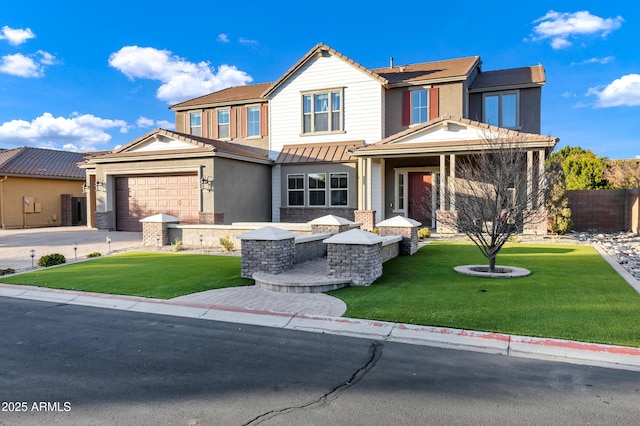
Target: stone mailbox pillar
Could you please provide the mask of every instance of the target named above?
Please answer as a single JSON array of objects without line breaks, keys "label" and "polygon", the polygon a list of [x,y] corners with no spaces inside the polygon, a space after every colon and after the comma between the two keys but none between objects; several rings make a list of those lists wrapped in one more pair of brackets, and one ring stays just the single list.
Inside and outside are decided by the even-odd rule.
[{"label": "stone mailbox pillar", "polygon": [[293,268],[295,259],[295,233],[270,226],[266,226],[236,237],[242,241],[241,252],[241,276],[245,278],[251,278],[255,272],[263,272],[271,274],[277,274]]},{"label": "stone mailbox pillar", "polygon": [[418,249],[418,239],[417,232],[421,223],[413,219],[400,216],[395,216],[395,217],[382,221],[376,225],[379,231],[379,235],[382,237],[387,236],[401,236],[402,240],[400,244],[400,255],[413,255]]},{"label": "stone mailbox pillar", "polygon": [[353,229],[336,235],[322,241],[327,244],[327,277],[332,278],[349,278],[353,286],[368,286],[382,275],[382,238],[375,234],[357,229]]},{"label": "stone mailbox pillar", "polygon": [[328,233],[332,234],[336,234],[347,231],[353,227],[355,223],[347,219],[338,216],[332,215],[326,215],[313,220],[307,223],[311,226],[312,234]]},{"label": "stone mailbox pillar", "polygon": [[162,246],[170,244],[168,233],[168,224],[176,224],[181,222],[181,219],[177,217],[165,214],[157,214],[140,220],[143,226],[143,245],[146,246],[152,247],[161,245]]}]

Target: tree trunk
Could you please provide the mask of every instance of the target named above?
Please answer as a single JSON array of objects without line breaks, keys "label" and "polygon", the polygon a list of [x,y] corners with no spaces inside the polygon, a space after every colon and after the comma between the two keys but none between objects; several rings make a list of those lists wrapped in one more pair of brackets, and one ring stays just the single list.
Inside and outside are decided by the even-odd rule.
[{"label": "tree trunk", "polygon": [[495,273],[496,263],[496,255],[491,255],[493,256],[489,257],[489,272],[491,273]]}]

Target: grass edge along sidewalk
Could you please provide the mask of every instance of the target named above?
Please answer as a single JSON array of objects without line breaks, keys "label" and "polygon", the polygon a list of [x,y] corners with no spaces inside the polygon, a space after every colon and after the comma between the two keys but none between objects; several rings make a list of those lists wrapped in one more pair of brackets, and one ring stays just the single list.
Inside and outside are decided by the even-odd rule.
[{"label": "grass edge along sidewalk", "polygon": [[[384,276],[369,287],[352,287],[329,293],[347,302],[347,317],[511,334],[640,347],[640,297],[591,246],[573,246],[512,244],[505,247],[498,258],[499,263],[525,267],[533,271],[531,276],[517,279],[488,279],[464,276],[453,272],[453,265],[485,262],[473,244],[465,243],[432,242],[411,257],[399,257],[384,264]],[[240,261],[238,257],[164,253],[148,253],[132,252],[98,259],[4,278],[0,282],[159,298],[167,298],[209,289],[253,284],[239,276]]]}]

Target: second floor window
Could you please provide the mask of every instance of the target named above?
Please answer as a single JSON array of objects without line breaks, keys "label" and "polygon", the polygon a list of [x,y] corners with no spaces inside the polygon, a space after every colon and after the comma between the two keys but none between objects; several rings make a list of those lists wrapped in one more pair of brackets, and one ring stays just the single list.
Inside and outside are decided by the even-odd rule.
[{"label": "second floor window", "polygon": [[260,136],[260,107],[249,107],[248,109],[247,132],[247,136],[251,137],[254,136]]},{"label": "second floor window", "polygon": [[191,113],[190,116],[190,134],[196,136],[202,136],[202,130],[201,113],[197,112],[199,113]]},{"label": "second floor window", "polygon": [[428,90],[412,90],[411,93],[411,124],[416,124],[423,123],[428,121]]},{"label": "second floor window", "polygon": [[320,92],[303,95],[302,100],[303,105],[302,130],[303,134],[326,132],[342,131],[342,113],[343,109],[342,102],[342,90],[331,90],[333,91]]},{"label": "second floor window", "polygon": [[514,129],[518,127],[518,97],[517,92],[503,92],[505,93],[489,94],[485,94],[483,98],[484,102],[484,122],[491,125],[505,128]]},{"label": "second floor window", "polygon": [[230,136],[230,114],[229,110],[218,110],[217,115],[218,139],[228,139]]}]

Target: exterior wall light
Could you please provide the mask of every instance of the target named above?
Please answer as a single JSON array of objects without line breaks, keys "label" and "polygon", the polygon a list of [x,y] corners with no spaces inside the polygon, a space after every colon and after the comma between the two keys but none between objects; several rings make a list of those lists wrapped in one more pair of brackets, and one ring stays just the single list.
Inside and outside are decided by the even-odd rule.
[{"label": "exterior wall light", "polygon": [[211,192],[213,191],[213,178],[208,178],[203,176],[200,181],[200,187],[202,191],[206,191]]}]

